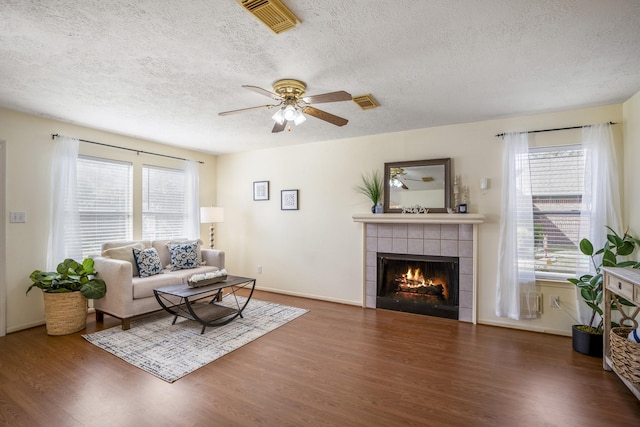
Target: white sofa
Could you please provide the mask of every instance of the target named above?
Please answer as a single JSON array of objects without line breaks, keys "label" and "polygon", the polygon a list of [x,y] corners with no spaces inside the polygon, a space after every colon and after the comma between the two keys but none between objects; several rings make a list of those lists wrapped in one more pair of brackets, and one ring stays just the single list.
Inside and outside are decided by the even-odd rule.
[{"label": "white sofa", "polygon": [[216,271],[225,267],[225,251],[210,249],[200,249],[202,265],[195,268],[173,271],[166,268],[159,274],[147,277],[133,276],[137,269],[131,261],[109,257],[111,251],[138,243],[147,248],[154,247],[157,251],[163,266],[170,266],[170,256],[168,243],[185,241],[183,240],[171,241],[167,240],[147,241],[118,241],[103,243],[102,248],[102,256],[94,256],[96,275],[105,281],[107,288],[106,296],[93,302],[97,321],[103,321],[105,314],[121,319],[123,330],[129,329],[131,318],[161,309],[153,293],[154,288],[185,283],[191,275]]}]

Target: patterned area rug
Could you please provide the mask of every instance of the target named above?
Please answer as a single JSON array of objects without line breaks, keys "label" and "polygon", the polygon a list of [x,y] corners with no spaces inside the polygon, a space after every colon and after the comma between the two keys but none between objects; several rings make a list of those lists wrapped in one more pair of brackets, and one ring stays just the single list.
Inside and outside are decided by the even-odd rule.
[{"label": "patterned area rug", "polygon": [[217,327],[207,327],[205,333],[201,335],[201,325],[195,321],[179,318],[175,325],[170,325],[174,317],[165,311],[132,321],[130,330],[124,331],[119,326],[82,336],[88,341],[129,363],[154,375],[168,382],[173,382],[201,367],[252,341],[308,312],[308,310],[252,299],[243,312],[243,318],[237,318],[226,325]]}]

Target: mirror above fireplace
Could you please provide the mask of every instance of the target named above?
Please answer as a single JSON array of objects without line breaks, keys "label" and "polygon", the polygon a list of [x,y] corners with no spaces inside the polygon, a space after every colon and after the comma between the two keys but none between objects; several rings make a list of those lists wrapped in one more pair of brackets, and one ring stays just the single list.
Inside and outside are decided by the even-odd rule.
[{"label": "mirror above fireplace", "polygon": [[384,176],[384,213],[401,213],[403,207],[413,207],[417,205],[427,209],[432,213],[446,213],[450,203],[451,186],[450,182],[451,168],[451,158],[395,162],[385,163]]}]

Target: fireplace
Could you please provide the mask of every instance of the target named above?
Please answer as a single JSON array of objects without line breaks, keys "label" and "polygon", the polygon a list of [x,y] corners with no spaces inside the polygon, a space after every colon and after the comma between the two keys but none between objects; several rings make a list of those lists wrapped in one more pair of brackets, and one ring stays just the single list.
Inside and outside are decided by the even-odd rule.
[{"label": "fireplace", "polygon": [[382,253],[398,255],[415,255],[457,257],[459,272],[457,280],[458,292],[458,321],[476,323],[476,282],[478,225],[484,222],[484,215],[472,213],[462,214],[430,214],[353,214],[354,221],[364,223],[364,252],[363,261],[364,267],[363,306],[372,309],[381,308],[378,304],[377,287],[378,273],[377,254]]},{"label": "fireplace", "polygon": [[458,279],[459,275],[459,257],[382,253],[377,253],[377,286],[376,307],[381,308],[448,318],[458,319],[459,299]]}]

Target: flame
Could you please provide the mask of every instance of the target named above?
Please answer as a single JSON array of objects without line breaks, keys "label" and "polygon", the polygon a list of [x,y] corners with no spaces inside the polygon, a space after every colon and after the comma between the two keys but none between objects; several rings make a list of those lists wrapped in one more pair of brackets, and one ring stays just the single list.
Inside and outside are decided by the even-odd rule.
[{"label": "flame", "polygon": [[[400,281],[405,288],[413,289],[430,286],[435,286],[436,284],[432,278],[425,278],[423,274],[419,268],[412,269],[414,268],[409,267],[406,273],[401,275],[401,278],[397,281]],[[448,288],[445,280],[440,279],[439,281],[443,288],[443,296],[448,300]]]},{"label": "flame", "polygon": [[425,286],[425,279],[421,272],[419,268],[414,271],[412,268],[409,268],[406,274],[403,274],[403,278],[419,284],[412,285],[412,287]]}]

